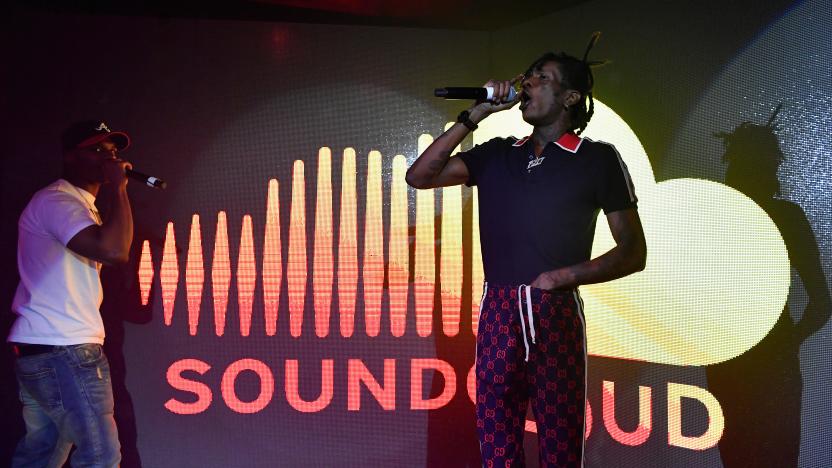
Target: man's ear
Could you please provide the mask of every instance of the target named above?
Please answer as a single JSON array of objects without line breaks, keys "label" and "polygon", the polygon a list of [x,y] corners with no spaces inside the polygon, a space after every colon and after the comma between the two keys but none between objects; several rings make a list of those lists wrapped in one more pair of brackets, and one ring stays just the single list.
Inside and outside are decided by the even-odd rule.
[{"label": "man's ear", "polygon": [[571,107],[580,102],[581,95],[578,91],[570,89],[566,91],[566,95],[564,100],[564,104],[569,107]]}]

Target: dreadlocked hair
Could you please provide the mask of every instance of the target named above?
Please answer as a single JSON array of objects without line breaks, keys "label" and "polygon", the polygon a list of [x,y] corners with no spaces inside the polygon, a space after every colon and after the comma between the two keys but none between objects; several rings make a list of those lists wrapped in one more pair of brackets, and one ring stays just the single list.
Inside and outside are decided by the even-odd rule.
[{"label": "dreadlocked hair", "polygon": [[581,97],[580,101],[570,108],[571,126],[570,130],[575,130],[577,134],[581,134],[588,124],[594,112],[594,103],[592,89],[594,82],[592,68],[606,64],[608,61],[588,61],[589,53],[601,36],[601,32],[593,32],[582,58],[580,59],[562,52],[557,53],[547,52],[530,65],[525,74],[529,77],[535,70],[539,70],[544,64],[551,62],[557,63],[562,76],[561,86],[578,91]]}]

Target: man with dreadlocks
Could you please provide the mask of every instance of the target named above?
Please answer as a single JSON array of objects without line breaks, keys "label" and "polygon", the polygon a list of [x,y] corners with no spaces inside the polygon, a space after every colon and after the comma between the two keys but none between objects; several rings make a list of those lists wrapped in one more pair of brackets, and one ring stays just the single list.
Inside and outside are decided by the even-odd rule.
[{"label": "man with dreadlocks", "polygon": [[[586,359],[585,325],[578,285],[612,280],[644,269],[646,246],[636,206],[635,193],[625,165],[612,145],[579,137],[593,113],[591,64],[586,58],[599,35],[595,33],[582,60],[562,53],[547,53],[533,63],[525,73],[511,81],[490,81],[485,85],[495,87],[494,102],[479,102],[459,115],[458,122],[435,140],[409,168],[406,181],[413,187],[423,189],[463,184],[479,187],[480,230],[485,282],[480,314],[475,368],[477,426],[484,466],[493,467],[524,466],[523,437],[527,406],[531,403],[538,431],[541,466],[581,466],[583,457]],[[451,151],[488,115],[511,108],[519,102],[524,120],[534,126],[533,134],[523,139],[496,138],[451,158]],[[603,209],[617,245],[603,256],[589,260],[597,215]],[[522,89],[515,99],[508,101],[509,89],[520,81]]]}]

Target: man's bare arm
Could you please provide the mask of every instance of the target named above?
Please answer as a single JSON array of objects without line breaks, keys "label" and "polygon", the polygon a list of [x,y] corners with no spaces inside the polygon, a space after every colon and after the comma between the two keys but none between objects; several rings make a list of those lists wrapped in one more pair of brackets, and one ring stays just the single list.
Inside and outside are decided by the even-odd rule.
[{"label": "man's bare arm", "polygon": [[411,186],[418,189],[425,189],[457,185],[464,183],[468,180],[468,168],[462,160],[450,157],[453,151],[461,142],[469,132],[468,128],[461,124],[456,123],[429,146],[410,167],[406,174],[406,182]]},{"label": "man's bare arm", "polygon": [[94,225],[86,227],[79,232],[68,242],[67,247],[74,252],[83,256],[108,265],[127,262],[133,235],[133,219],[129,199],[127,193],[127,180],[124,174],[125,168],[133,167],[128,163],[120,160],[108,161],[111,182],[114,186],[110,190],[102,191],[110,197],[109,204],[110,212],[102,225]]},{"label": "man's bare arm", "polygon": [[604,254],[592,260],[575,265],[548,272],[541,273],[531,286],[543,289],[567,289],[576,287],[580,285],[604,282],[620,278],[644,269],[646,260],[646,243],[638,211],[634,208],[608,213],[607,218],[616,246]]},{"label": "man's bare arm", "polygon": [[[434,141],[414,162],[406,173],[406,182],[411,186],[418,189],[425,189],[457,185],[465,183],[469,176],[467,167],[463,161],[451,157],[453,150],[460,144],[470,131],[466,126],[460,123],[456,123]],[[511,108],[520,100],[502,102],[508,95],[509,89],[521,76],[517,76],[514,80],[499,82],[492,80],[485,85],[495,87],[495,98],[498,103],[482,102],[469,109],[469,118],[473,123],[477,124],[492,113]]]}]

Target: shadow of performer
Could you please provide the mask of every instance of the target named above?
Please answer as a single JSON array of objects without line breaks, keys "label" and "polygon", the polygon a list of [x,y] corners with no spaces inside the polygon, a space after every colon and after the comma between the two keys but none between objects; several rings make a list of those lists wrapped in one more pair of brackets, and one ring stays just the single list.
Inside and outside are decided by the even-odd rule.
[{"label": "shadow of performer", "polygon": [[[469,188],[463,190],[462,220],[445,220],[454,223],[461,221],[462,235],[462,257],[463,261],[461,290],[459,330],[454,336],[448,336],[443,329],[443,312],[440,271],[441,259],[441,236],[443,217],[440,213],[435,218],[435,280],[434,307],[432,319],[432,333],[436,352],[435,357],[451,365],[456,374],[456,387],[454,396],[448,404],[428,412],[427,451],[426,466],[440,468],[473,468],[482,466],[477,433],[475,406],[468,394],[468,374],[474,363],[476,339],[472,329],[472,309],[471,288],[482,292],[482,284],[472,285],[472,229],[473,195]],[[444,379],[434,377],[428,396],[434,398],[439,395],[447,384]],[[415,225],[411,229],[415,237]],[[411,268],[411,282],[414,273]],[[415,265],[415,259],[409,265]]]},{"label": "shadow of performer", "polygon": [[[142,239],[151,239],[154,250],[161,250],[163,239],[144,229],[137,221],[134,228],[134,241],[131,247],[128,263],[102,267],[101,277],[104,298],[100,308],[106,336],[104,347],[110,366],[114,403],[114,417],[117,425],[122,457],[120,468],[141,468],[142,464],[137,443],[138,436],[133,401],[126,384],[127,370],[124,352],[125,334],[125,323],[144,324],[149,323],[152,317],[152,300],[146,305],[142,305],[140,288],[137,280],[137,273],[140,259]],[[100,207],[106,214],[107,207]],[[154,297],[152,289],[148,297]]]},{"label": "shadow of performer", "polygon": [[722,403],[725,419],[725,431],[718,445],[724,467],[796,467],[798,463],[801,433],[802,380],[799,357],[800,345],[827,322],[832,309],[815,237],[804,212],[797,204],[777,198],[781,187],[776,173],[784,158],[775,131],[774,122],[782,104],[774,112],[766,126],[744,122],[731,132],[716,134],[724,141],[726,150],[722,159],[728,164],[724,183],[742,192],[757,203],[775,223],[784,238],[793,272],[798,275],[808,296],[808,302],[799,319],[793,319],[787,303],[773,328],[760,342],[744,354],[706,369],[709,391]]}]

